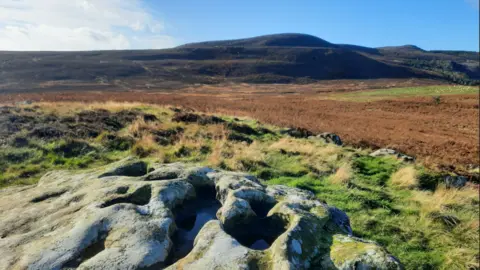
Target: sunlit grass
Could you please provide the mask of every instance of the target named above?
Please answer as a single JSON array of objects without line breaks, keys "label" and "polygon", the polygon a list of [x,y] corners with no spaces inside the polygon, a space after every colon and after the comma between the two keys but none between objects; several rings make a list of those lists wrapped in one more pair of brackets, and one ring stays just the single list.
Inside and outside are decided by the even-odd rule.
[{"label": "sunlit grass", "polygon": [[[34,184],[44,172],[54,169],[82,169],[103,165],[130,155],[135,155],[153,162],[186,162],[204,165],[217,169],[243,171],[258,176],[266,185],[277,184],[286,185],[311,191],[321,200],[347,212],[350,217],[355,236],[377,241],[402,261],[407,269],[478,269],[479,198],[478,187],[468,186],[461,189],[449,189],[439,183],[441,179],[418,164],[409,166],[396,159],[371,157],[367,155],[368,151],[338,146],[311,139],[298,139],[279,135],[277,127],[267,126],[247,118],[237,120],[233,117],[224,117],[227,121],[245,124],[256,130],[267,128],[274,134],[244,135],[252,139],[252,143],[228,140],[228,136],[232,131],[224,124],[208,125],[171,122],[173,112],[163,107],[132,104],[99,103],[82,109],[106,108],[113,111],[141,109],[158,117],[158,121],[147,122],[140,117],[117,132],[102,132],[97,138],[81,140],[95,149],[89,152],[82,152],[73,157],[67,157],[58,150],[70,141],[64,138],[48,143],[32,139],[27,146],[16,148],[10,146],[0,149],[0,187],[15,185]],[[47,113],[72,114],[82,110],[81,104],[40,103],[40,109]],[[160,143],[158,131],[182,130],[171,142]],[[107,139],[110,134],[115,138],[115,144]]]},{"label": "sunlit grass", "polygon": [[429,96],[455,95],[468,94],[479,94],[479,88],[474,86],[448,85],[442,86],[431,86],[415,87],[397,88],[373,90],[365,90],[356,92],[333,94],[326,97],[328,99],[363,102],[373,101],[392,98],[412,97]]}]

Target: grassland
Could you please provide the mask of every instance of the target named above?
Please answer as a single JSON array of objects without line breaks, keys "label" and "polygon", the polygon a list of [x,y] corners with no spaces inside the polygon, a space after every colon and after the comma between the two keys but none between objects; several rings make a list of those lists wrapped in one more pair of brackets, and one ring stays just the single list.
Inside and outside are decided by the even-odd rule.
[{"label": "grassland", "polygon": [[1,115],[8,128],[0,149],[0,185],[4,187],[14,185],[35,183],[44,172],[53,169],[83,169],[108,163],[133,154],[150,162],[191,162],[216,168],[249,172],[259,177],[266,184],[282,184],[309,190],[315,193],[318,198],[347,212],[351,218],[354,235],[374,240],[385,246],[405,264],[406,269],[479,269],[478,258],[479,208],[478,185],[471,183],[461,189],[447,188],[443,183],[443,176],[426,168],[421,163],[411,164],[392,158],[369,157],[369,148],[340,147],[320,140],[290,137],[281,133],[281,128],[249,118],[219,114],[220,118],[190,112],[184,109],[180,112],[164,107],[135,103],[79,103],[44,102],[1,109]]},{"label": "grassland", "polygon": [[394,98],[425,97],[438,97],[446,95],[479,95],[479,87],[456,85],[441,85],[439,86],[409,87],[399,88],[384,89],[365,91],[353,92],[342,94],[333,94],[327,97],[329,99],[347,101],[365,102],[382,100]]},{"label": "grassland", "polygon": [[383,80],[347,80],[327,81],[317,84],[293,85],[257,85],[249,84],[199,85],[173,91],[152,92],[140,91],[115,91],[43,92],[11,94],[0,94],[0,100],[5,103],[13,104],[27,100],[38,101],[79,101],[87,103],[102,101],[137,102],[161,105],[173,105],[210,113],[252,117],[272,125],[305,128],[317,133],[324,132],[333,132],[339,135],[346,144],[358,147],[389,147],[415,157],[428,167],[438,171],[451,171],[465,174],[480,164],[478,139],[479,135],[479,101],[478,88],[449,85],[437,86],[435,81],[381,79]]}]

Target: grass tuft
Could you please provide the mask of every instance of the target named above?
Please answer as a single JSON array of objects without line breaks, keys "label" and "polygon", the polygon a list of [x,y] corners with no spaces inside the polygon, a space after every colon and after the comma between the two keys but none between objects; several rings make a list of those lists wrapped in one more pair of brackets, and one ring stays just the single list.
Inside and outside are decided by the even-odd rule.
[{"label": "grass tuft", "polygon": [[398,187],[403,188],[412,189],[418,187],[418,182],[417,173],[416,169],[412,166],[409,166],[401,168],[391,176],[391,184]]}]

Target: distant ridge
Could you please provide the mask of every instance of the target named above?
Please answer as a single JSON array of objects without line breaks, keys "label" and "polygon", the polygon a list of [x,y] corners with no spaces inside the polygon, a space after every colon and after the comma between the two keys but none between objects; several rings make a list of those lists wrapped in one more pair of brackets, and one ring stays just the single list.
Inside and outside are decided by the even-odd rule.
[{"label": "distant ridge", "polygon": [[227,82],[242,83],[312,83],[324,80],[342,79],[419,78],[426,78],[470,85],[480,83],[480,70],[477,52],[456,51],[426,51],[414,45],[394,46],[375,48],[346,44],[335,44],[311,35],[287,33],[232,40],[211,41],[186,44],[175,48],[159,50],[143,50],[72,52],[0,52],[0,92],[33,91],[45,91],[46,87],[50,89],[120,89],[171,89],[194,84],[214,84]]},{"label": "distant ridge", "polygon": [[284,34],[278,34],[266,35],[249,38],[229,40],[209,41],[205,42],[191,43],[180,46],[177,48],[208,47],[222,46],[241,47],[313,47],[334,48],[338,47],[338,46],[312,35],[305,34],[289,33]]},{"label": "distant ridge", "polygon": [[401,51],[419,52],[426,52],[426,51],[419,47],[414,45],[404,45],[402,46],[391,46],[379,47],[376,49],[384,50]]}]

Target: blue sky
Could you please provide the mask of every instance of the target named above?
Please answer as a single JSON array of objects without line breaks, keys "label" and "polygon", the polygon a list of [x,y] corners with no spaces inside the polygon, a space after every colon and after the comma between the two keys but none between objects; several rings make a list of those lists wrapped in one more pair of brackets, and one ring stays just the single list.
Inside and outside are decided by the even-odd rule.
[{"label": "blue sky", "polygon": [[234,1],[160,1],[148,0],[148,4],[155,8],[172,27],[171,32],[184,42],[205,40],[239,38],[272,33],[291,32],[309,33],[335,43],[346,43],[374,47],[392,45],[414,44],[426,49],[435,49],[478,50],[479,44],[478,30],[479,21],[477,0],[312,0],[305,1],[268,0],[256,1],[250,0]]},{"label": "blue sky", "polygon": [[170,47],[189,42],[249,37],[266,34],[291,32],[312,34],[334,43],[343,43],[375,47],[393,45],[413,44],[426,49],[479,50],[479,15],[478,0],[303,0],[293,1],[279,0],[275,1],[265,0],[224,1],[214,0],[195,1],[191,0],[51,0],[0,0],[0,50],[87,50],[110,49],[150,49]]}]

